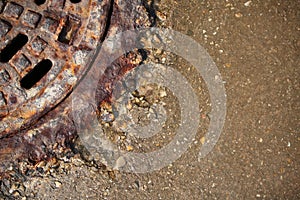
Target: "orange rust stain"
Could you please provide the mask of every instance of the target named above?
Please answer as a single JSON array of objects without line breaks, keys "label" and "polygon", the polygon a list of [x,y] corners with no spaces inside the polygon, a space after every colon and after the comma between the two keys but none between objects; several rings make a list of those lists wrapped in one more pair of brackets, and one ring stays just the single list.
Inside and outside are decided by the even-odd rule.
[{"label": "orange rust stain", "polygon": [[22,117],[25,119],[29,119],[38,112],[35,111],[37,110],[27,110],[27,111],[23,113]]},{"label": "orange rust stain", "polygon": [[72,74],[74,75],[78,73],[80,66],[74,64],[71,69],[72,69]]}]

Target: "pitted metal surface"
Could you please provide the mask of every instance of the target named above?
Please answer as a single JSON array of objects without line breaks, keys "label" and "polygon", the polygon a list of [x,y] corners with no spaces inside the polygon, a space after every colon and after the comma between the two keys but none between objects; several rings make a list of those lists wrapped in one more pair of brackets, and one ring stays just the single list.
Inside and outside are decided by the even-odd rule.
[{"label": "pitted metal surface", "polygon": [[96,0],[84,0],[80,1],[64,0],[40,0],[30,1],[18,0],[8,1],[0,0],[0,54],[0,138],[18,132],[22,129],[28,128],[47,112],[53,108],[67,96],[86,70],[93,51],[101,40],[104,35],[106,28],[111,1],[107,0],[100,1]]}]

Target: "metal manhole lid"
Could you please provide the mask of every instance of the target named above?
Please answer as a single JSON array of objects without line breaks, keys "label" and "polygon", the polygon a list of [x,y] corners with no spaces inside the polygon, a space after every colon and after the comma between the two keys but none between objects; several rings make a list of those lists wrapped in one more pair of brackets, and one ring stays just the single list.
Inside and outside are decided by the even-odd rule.
[{"label": "metal manhole lid", "polygon": [[9,1],[0,0],[0,138],[16,132],[30,125],[43,115],[54,107],[65,98],[79,80],[86,70],[88,62],[92,55],[95,48],[104,35],[111,1],[107,0],[39,0],[31,1],[17,0]]}]

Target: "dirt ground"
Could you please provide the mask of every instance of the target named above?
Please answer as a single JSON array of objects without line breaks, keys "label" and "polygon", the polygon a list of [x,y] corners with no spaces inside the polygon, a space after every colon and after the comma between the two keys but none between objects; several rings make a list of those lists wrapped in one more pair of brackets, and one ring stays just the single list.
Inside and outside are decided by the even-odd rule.
[{"label": "dirt ground", "polygon": [[[177,161],[159,171],[143,174],[126,173],[91,167],[81,164],[79,160],[74,159],[72,163],[66,163],[59,173],[50,177],[35,178],[27,182],[26,193],[34,193],[35,199],[300,199],[300,77],[300,2],[296,0],[266,0],[262,1],[254,0],[250,1],[244,0],[193,0],[189,1],[175,0],[162,0],[157,2],[158,8],[159,23],[170,27],[193,38],[206,49],[216,63],[224,81],[227,95],[227,115],[224,130],[214,150],[206,157],[199,162],[197,157],[200,149],[201,139],[207,127],[200,127],[194,143]],[[188,79],[194,87],[199,87],[199,94],[207,95],[204,83],[191,75]],[[188,65],[179,58],[174,65],[184,71]],[[200,106],[207,107],[204,96]]]}]

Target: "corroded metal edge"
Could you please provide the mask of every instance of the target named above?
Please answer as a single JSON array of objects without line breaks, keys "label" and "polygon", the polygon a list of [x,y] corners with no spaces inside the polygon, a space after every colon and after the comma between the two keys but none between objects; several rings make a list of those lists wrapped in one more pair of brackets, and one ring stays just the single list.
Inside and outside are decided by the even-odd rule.
[{"label": "corroded metal edge", "polygon": [[[26,129],[34,123],[42,116],[49,111],[66,97],[72,90],[74,86],[87,70],[86,64],[91,57],[99,41],[104,36],[105,28],[105,22],[107,21],[110,3],[110,0],[98,1],[93,0],[83,1],[79,4],[73,4],[67,1],[61,5],[61,1],[53,0],[42,6],[43,11],[43,18],[40,19],[42,24],[47,17],[56,19],[59,23],[56,28],[55,33],[43,32],[44,28],[40,25],[35,29],[28,28],[20,22],[24,12],[32,12],[28,9],[34,7],[34,3],[27,1],[16,0],[5,3],[8,5],[18,5],[25,9],[18,20],[12,20],[15,26],[20,26],[22,30],[14,30],[11,35],[6,36],[5,42],[19,31],[27,34],[29,39],[32,43],[35,37],[47,38],[47,43],[51,44],[41,53],[31,57],[31,62],[36,63],[42,59],[50,58],[54,63],[55,69],[53,69],[53,73],[49,73],[36,87],[26,91],[19,86],[19,76],[23,76],[31,70],[33,65],[27,67],[25,71],[19,71],[20,75],[15,73],[14,87],[14,91],[21,91],[26,96],[22,98],[9,91],[4,92],[6,99],[16,99],[17,104],[13,104],[8,101],[8,112],[7,116],[1,118],[0,127],[0,138],[6,137],[13,134],[17,134],[22,130]],[[76,36],[72,37],[72,45],[64,44],[55,40],[60,39],[57,36],[63,29],[69,18],[74,16],[74,21],[80,12],[80,25],[76,31]],[[33,56],[32,44],[28,43],[21,51]],[[10,68],[11,62],[10,61],[6,68]],[[57,16],[59,12],[61,16]]]}]

